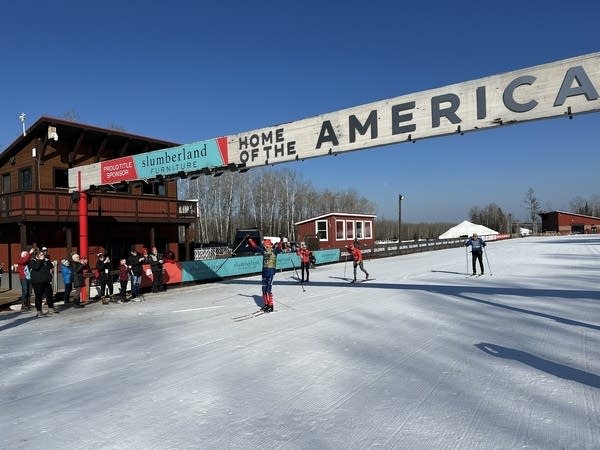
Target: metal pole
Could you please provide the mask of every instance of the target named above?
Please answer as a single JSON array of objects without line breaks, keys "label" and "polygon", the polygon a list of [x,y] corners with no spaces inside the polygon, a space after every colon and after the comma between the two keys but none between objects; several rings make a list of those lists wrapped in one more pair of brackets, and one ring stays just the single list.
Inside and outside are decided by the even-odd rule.
[{"label": "metal pole", "polygon": [[402,223],[401,216],[401,211],[402,201],[404,198],[405,197],[401,194],[399,194],[399,198],[398,215],[398,242],[400,245],[401,237],[401,221]]}]

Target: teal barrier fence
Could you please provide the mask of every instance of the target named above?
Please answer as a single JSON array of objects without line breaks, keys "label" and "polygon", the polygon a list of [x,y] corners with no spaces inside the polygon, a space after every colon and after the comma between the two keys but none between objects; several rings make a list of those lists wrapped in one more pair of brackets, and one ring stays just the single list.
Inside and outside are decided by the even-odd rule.
[{"label": "teal barrier fence", "polygon": [[[257,256],[239,257],[232,257],[226,260],[220,259],[216,259],[192,261],[186,261],[178,263],[182,271],[181,282],[204,281],[260,273],[262,270],[262,255]],[[299,257],[294,253],[280,253],[277,258],[277,263],[276,268],[282,270],[287,270],[300,267],[300,262]],[[340,258],[340,249],[332,249],[330,250],[319,250],[313,252],[316,259],[316,265],[339,262]]]}]

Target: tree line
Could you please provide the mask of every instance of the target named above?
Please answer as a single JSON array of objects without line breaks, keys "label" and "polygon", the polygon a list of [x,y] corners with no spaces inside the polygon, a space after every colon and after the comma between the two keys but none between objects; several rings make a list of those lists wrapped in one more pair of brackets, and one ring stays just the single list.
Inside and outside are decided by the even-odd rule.
[{"label": "tree line", "polygon": [[[289,237],[293,241],[297,240],[294,223],[314,217],[335,212],[366,214],[375,214],[376,204],[351,189],[341,191],[319,190],[295,171],[289,169],[269,170],[265,168],[259,168],[247,173],[236,173],[226,172],[218,177],[201,176],[193,180],[187,179],[180,180],[178,184],[178,198],[197,201],[198,211],[194,241],[200,243],[231,243],[238,228],[259,228],[264,235]],[[503,210],[495,202],[483,207],[473,206],[469,212],[470,221],[503,233],[518,232],[515,228],[521,223]],[[400,240],[436,239],[455,223],[402,223]],[[571,202],[570,212],[600,217],[600,197],[596,195],[588,199],[577,197]],[[532,187],[525,193],[522,203],[528,214],[527,225],[532,226],[535,234],[539,221],[540,203]],[[375,228],[375,239],[380,240],[398,239],[398,221],[381,219]]]},{"label": "tree line", "polygon": [[197,200],[199,213],[196,223],[196,241],[201,243],[220,242],[232,242],[238,228],[258,228],[266,236],[285,236],[297,241],[294,223],[313,217],[333,212],[348,212],[364,214],[374,214],[375,204],[360,195],[353,189],[336,192],[329,190],[319,191],[295,172],[288,169],[270,170],[253,168],[252,173],[225,173],[218,177],[202,176],[193,180],[183,179],[178,184],[178,198],[189,200]]}]

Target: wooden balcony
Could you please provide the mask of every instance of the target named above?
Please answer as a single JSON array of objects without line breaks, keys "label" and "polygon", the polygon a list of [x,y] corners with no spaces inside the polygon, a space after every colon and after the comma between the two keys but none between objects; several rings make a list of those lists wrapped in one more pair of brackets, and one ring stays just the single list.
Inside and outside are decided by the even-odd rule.
[{"label": "wooden balcony", "polygon": [[[190,223],[194,221],[197,215],[197,204],[193,201],[182,201],[171,198],[146,195],[139,196],[117,193],[92,193],[88,202],[88,217],[120,222],[137,222]],[[56,221],[59,217],[61,221],[78,222],[78,203],[73,201],[71,195],[63,190],[39,192],[33,191],[24,191],[6,194],[0,194],[0,223],[5,223],[21,221],[33,221],[37,222]]]}]

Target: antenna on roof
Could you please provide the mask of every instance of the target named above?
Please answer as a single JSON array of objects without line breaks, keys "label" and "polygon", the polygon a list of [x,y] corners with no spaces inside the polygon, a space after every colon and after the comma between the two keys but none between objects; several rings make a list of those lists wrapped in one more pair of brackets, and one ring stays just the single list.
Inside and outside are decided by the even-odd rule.
[{"label": "antenna on roof", "polygon": [[25,121],[26,115],[23,111],[22,113],[20,113],[18,117],[20,121],[22,124],[22,130],[23,136],[26,136],[25,125]]}]

